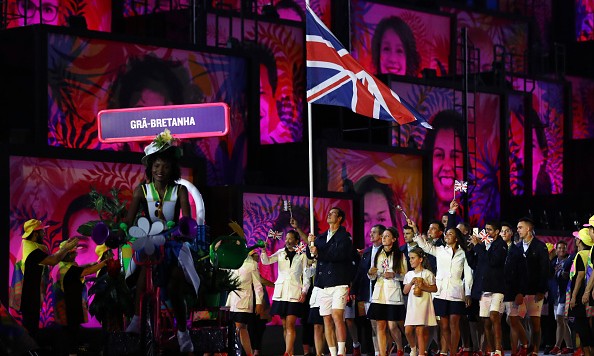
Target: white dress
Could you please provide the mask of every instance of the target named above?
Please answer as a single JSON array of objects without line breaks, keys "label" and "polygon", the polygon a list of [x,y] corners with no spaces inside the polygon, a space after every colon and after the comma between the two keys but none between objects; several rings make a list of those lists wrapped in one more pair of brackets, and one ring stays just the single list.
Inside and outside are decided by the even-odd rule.
[{"label": "white dress", "polygon": [[[409,325],[414,326],[418,325],[433,326],[437,325],[432,299],[431,292],[423,291],[423,296],[419,297],[415,296],[412,287],[408,296],[406,316],[404,326]],[[406,273],[403,283],[408,284],[416,277],[420,277],[424,279],[425,284],[430,285],[435,285],[435,277],[431,271],[427,269],[423,269],[422,271],[418,272],[414,270]]]}]

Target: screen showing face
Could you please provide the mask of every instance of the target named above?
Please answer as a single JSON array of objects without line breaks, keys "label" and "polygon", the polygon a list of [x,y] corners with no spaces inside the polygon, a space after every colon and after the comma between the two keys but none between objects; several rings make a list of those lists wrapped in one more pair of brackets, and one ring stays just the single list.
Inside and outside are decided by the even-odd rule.
[{"label": "screen showing face", "polygon": [[43,24],[59,26],[69,26],[68,20],[70,16],[80,16],[84,18],[88,30],[111,32],[112,9],[110,1],[92,0],[80,0],[76,1],[56,0],[9,0],[6,2],[7,18],[7,28],[38,24]]},{"label": "screen showing face", "polygon": [[418,77],[425,68],[435,70],[438,76],[446,75],[449,71],[450,41],[450,16],[433,14],[416,11],[361,0],[351,1],[351,54],[365,69],[374,74],[391,74]]},{"label": "screen showing face", "polygon": [[[49,102],[48,143],[51,146],[80,149],[111,150],[141,152],[149,142],[102,143],[98,140],[97,113],[104,109],[109,109],[210,102],[226,102],[230,108],[230,132],[226,137],[191,139],[184,149],[184,155],[199,157],[207,166],[207,180],[209,185],[232,184],[242,182],[245,165],[245,124],[246,120],[247,61],[238,57],[170,48],[79,37],[53,33],[48,35],[48,98]],[[162,129],[156,129],[155,134],[159,133]]]},{"label": "screen showing face", "polygon": [[[512,63],[511,68],[505,69],[517,73],[527,72],[524,64],[527,58],[529,27],[527,22],[523,21],[467,11],[459,9],[442,7],[442,11],[449,12],[456,15],[458,33],[465,28],[468,32],[468,40],[470,49],[474,48],[480,50],[480,65],[469,65],[469,71],[474,72],[479,72],[492,71],[494,60],[505,61],[497,57],[496,52],[500,57],[505,52],[511,59]],[[462,73],[462,68],[458,64],[457,73]],[[470,52],[469,56],[474,56]]]},{"label": "screen showing face", "polygon": [[[10,234],[8,267],[9,271],[9,283],[13,283],[14,265],[22,259],[22,242],[23,226],[26,221],[33,218],[41,220],[48,226],[43,243],[51,253],[58,251],[60,242],[69,238],[82,235],[77,231],[81,224],[100,219],[97,211],[90,208],[91,201],[88,195],[92,187],[109,197],[111,188],[120,188],[119,200],[131,202],[133,189],[145,178],[145,167],[139,164],[113,163],[69,160],[53,158],[44,158],[17,156],[11,156],[9,161],[10,169]],[[54,294],[52,287],[57,280],[56,267],[51,278],[45,298],[42,304],[41,317],[42,325],[47,326],[54,322]],[[80,265],[96,262],[98,258],[95,252],[96,243],[88,237],[81,237],[77,250],[76,262]],[[188,169],[182,168],[182,177],[191,181],[193,177]],[[95,319],[89,318],[89,323],[83,325],[96,327],[100,326]]]},{"label": "screen showing face", "polygon": [[[371,242],[368,237],[372,227],[377,224],[381,224],[387,227],[394,226],[401,232],[402,226],[406,224],[403,213],[397,209],[397,205],[418,224],[422,224],[421,218],[422,214],[422,156],[414,155],[397,154],[389,152],[378,152],[337,148],[327,148],[328,191],[344,191],[353,192],[360,196],[363,203],[365,246],[369,246]],[[399,245],[404,242],[400,237]]]},{"label": "screen showing face", "polygon": [[[449,204],[453,198],[470,200],[469,222],[480,225],[490,218],[497,219],[500,211],[499,188],[499,125],[501,112],[499,95],[482,93],[468,94],[468,105],[476,109],[469,109],[468,118],[474,118],[476,125],[474,136],[469,133],[468,145],[463,139],[463,115],[454,109],[453,103],[462,103],[461,93],[452,89],[403,83],[391,82],[391,88],[408,102],[415,103],[434,129],[430,130],[410,125],[403,125],[394,129],[393,142],[395,146],[417,148],[427,151],[431,159],[433,196],[432,200],[432,218],[440,220],[442,215],[449,210]],[[468,193],[454,193],[455,180],[464,181],[463,159],[468,151],[477,153],[470,155],[469,159],[474,168],[468,171]]]}]

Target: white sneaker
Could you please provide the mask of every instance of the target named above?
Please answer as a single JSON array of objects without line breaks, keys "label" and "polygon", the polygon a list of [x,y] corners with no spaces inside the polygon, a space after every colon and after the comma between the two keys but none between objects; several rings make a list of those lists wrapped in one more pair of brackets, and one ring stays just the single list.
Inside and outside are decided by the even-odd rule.
[{"label": "white sneaker", "polygon": [[126,329],[126,333],[131,333],[140,334],[140,318],[138,315],[134,315],[130,323]]},{"label": "white sneaker", "polygon": [[418,356],[418,351],[417,347],[411,347],[410,356]]},{"label": "white sneaker", "polygon": [[190,334],[188,329],[187,328],[185,332],[177,331],[177,335],[178,343],[180,348],[180,352],[192,352],[195,350],[194,349]]}]

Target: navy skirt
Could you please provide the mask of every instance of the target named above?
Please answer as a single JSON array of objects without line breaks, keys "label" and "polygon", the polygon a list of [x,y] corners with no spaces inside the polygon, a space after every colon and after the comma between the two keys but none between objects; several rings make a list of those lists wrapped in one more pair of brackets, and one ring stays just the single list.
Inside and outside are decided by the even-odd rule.
[{"label": "navy skirt", "polygon": [[406,316],[406,310],[404,305],[392,305],[376,303],[371,303],[367,313],[367,317],[372,320],[400,321],[404,321]]},{"label": "navy skirt", "polygon": [[285,317],[289,315],[300,316],[302,315],[303,311],[304,304],[297,302],[277,301],[273,301],[270,312],[271,315],[278,315],[281,317]]}]

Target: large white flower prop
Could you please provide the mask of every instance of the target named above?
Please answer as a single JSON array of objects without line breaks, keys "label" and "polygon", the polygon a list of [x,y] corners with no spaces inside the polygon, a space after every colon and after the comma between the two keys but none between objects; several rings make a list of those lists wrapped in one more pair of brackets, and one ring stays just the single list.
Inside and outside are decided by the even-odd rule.
[{"label": "large white flower prop", "polygon": [[151,255],[154,253],[155,249],[165,244],[166,240],[164,235],[162,233],[165,229],[163,222],[157,221],[151,224],[147,218],[142,217],[138,219],[137,226],[133,226],[128,230],[129,235],[136,239],[132,244],[133,250],[138,251],[143,250],[146,255]]}]

